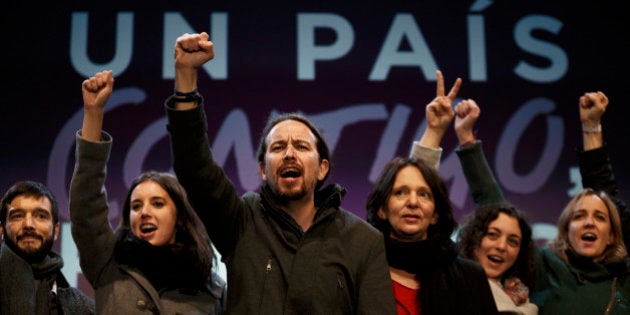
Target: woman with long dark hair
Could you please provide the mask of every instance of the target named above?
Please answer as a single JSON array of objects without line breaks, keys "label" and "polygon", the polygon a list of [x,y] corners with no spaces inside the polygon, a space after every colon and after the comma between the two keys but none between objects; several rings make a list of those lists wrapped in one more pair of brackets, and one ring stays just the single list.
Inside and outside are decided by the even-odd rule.
[{"label": "woman with long dark hair", "polygon": [[76,135],[77,146],[75,168],[71,183],[69,204],[73,237],[78,247],[81,268],[85,276],[94,289],[97,314],[131,314],[151,312],[155,314],[221,314],[226,287],[224,281],[211,270],[215,259],[207,232],[189,202],[185,191],[173,175],[151,171],[139,175],[132,183],[124,203],[120,224],[116,230],[112,230],[108,219],[109,207],[105,190],[106,168],[113,138],[101,129],[105,105],[112,91],[114,79],[111,71],[102,71],[83,82],[84,117],[82,129]]}]

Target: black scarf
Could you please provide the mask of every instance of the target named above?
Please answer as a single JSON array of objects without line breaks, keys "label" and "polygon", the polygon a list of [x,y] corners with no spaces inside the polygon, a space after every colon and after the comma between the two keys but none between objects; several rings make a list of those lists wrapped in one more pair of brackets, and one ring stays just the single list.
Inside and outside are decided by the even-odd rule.
[{"label": "black scarf", "polygon": [[570,249],[566,249],[566,253],[569,263],[570,269],[578,278],[581,283],[590,282],[599,282],[619,276],[630,274],[630,258],[627,257],[623,259],[607,262],[596,263],[590,258],[579,255]]},{"label": "black scarf", "polygon": [[[50,293],[54,282],[57,281],[57,287],[67,287],[67,283],[60,274],[60,270],[63,266],[63,259],[56,253],[52,251],[40,262],[29,264],[6,245],[0,245],[0,250],[3,256],[2,263],[7,264],[0,267],[4,269],[1,282],[4,287],[0,299],[0,313],[9,309],[15,310],[16,305],[26,314],[49,314],[58,307],[56,301]],[[25,282],[31,277],[23,275],[29,270],[25,268],[30,268],[35,279],[39,280],[38,290],[34,291],[34,286],[32,281]],[[3,301],[10,301],[11,305],[3,306]]]},{"label": "black scarf", "polygon": [[427,240],[412,242],[403,242],[395,240],[390,237],[386,237],[385,243],[386,247],[386,252],[388,263],[391,267],[404,270],[411,273],[416,274],[420,277],[425,274],[429,273],[437,267],[446,265],[453,261],[457,256],[457,251],[455,245],[450,239],[442,240]]},{"label": "black scarf", "polygon": [[57,271],[59,271],[63,266],[63,261],[61,257],[54,252],[50,252],[45,259],[40,262],[35,263],[31,264],[33,272],[35,279],[40,279],[44,278],[49,277]]},{"label": "black scarf", "polygon": [[57,302],[56,295],[51,295],[50,291],[52,290],[53,285],[57,279],[57,273],[63,266],[63,262],[60,256],[59,256],[54,253],[50,253],[45,259],[40,262],[31,264],[35,279],[39,279],[40,283],[36,293],[36,301],[42,301],[36,304],[36,314],[48,314],[52,313],[51,310],[56,310],[59,306]]},{"label": "black scarf", "polygon": [[153,246],[148,242],[137,237],[131,231],[127,230],[117,239],[115,250],[115,258],[119,263],[131,266],[140,270],[143,274],[151,283],[157,291],[165,289],[182,289],[205,290],[207,281],[202,275],[201,267],[196,262],[193,253],[185,249],[181,244],[177,244],[162,246]]}]

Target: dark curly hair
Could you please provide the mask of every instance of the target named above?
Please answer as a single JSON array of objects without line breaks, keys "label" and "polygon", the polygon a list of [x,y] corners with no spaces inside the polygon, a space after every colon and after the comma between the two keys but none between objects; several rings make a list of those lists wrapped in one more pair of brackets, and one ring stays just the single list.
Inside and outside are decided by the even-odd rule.
[{"label": "dark curly hair", "polygon": [[475,251],[480,247],[483,237],[487,234],[489,225],[502,213],[517,219],[521,232],[521,242],[519,252],[514,265],[507,269],[505,273],[501,276],[501,281],[511,277],[517,277],[526,285],[530,288],[533,288],[535,279],[534,268],[534,255],[535,245],[532,239],[532,230],[530,225],[524,214],[520,211],[512,204],[508,202],[497,202],[478,206],[463,225],[460,230],[457,238],[460,249],[460,254],[465,257],[476,260]]}]

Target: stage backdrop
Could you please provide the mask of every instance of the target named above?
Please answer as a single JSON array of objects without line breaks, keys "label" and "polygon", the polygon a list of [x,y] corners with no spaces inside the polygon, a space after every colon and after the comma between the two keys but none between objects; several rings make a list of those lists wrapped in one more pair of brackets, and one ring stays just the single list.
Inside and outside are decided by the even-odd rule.
[{"label": "stage backdrop", "polygon": [[[612,101],[605,115],[603,128],[622,194],[629,196],[627,139],[627,76],[628,19],[615,1],[387,1],[382,3],[334,1],[107,1],[106,5],[56,1],[41,6],[12,0],[2,12],[2,78],[0,188],[2,192],[19,179],[39,180],[50,186],[60,202],[63,230],[55,248],[63,254],[69,279],[87,291],[91,290],[80,274],[74,243],[69,232],[68,185],[73,170],[75,133],[80,127],[82,116],[81,82],[100,70],[114,70],[116,88],[108,104],[104,127],[114,139],[107,181],[112,227],[118,225],[120,207],[132,178],[146,170],[172,171],[163,101],[173,92],[173,44],[180,34],[207,31],[215,45],[216,57],[199,72],[199,90],[205,97],[212,151],[240,192],[258,189],[260,183],[255,155],[260,132],[268,116],[280,112],[301,111],[321,126],[332,151],[332,174],[328,182],[338,182],[349,190],[342,206],[365,219],[365,198],[384,164],[396,155],[407,155],[412,141],[419,138],[425,123],[425,106],[435,95],[435,70],[443,71],[448,89],[458,76],[464,80],[458,97],[475,99],[482,109],[476,131],[505,196],[527,213],[541,242],[555,234],[554,224],[565,203],[581,185],[574,150],[582,143],[577,100],[584,92],[603,90]],[[458,142],[451,127],[442,144],[444,151],[440,172],[448,184],[458,221],[462,221],[473,205],[454,150]]]}]

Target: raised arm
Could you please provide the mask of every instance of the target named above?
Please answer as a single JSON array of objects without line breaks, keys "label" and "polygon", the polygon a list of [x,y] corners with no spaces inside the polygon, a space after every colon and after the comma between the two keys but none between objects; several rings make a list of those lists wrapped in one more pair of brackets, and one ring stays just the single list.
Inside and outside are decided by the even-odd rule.
[{"label": "raised arm", "polygon": [[102,270],[113,255],[115,238],[108,219],[109,209],[104,185],[106,178],[106,167],[111,147],[111,137],[106,133],[102,131],[104,108],[112,92],[114,82],[112,71],[102,71],[82,83],[82,90],[84,106],[83,128],[76,135],[76,158],[74,170],[70,185],[69,198],[69,210],[71,222],[71,231],[79,253],[81,269],[88,280],[95,289],[103,284],[99,280]]},{"label": "raised arm", "polygon": [[195,210],[204,224],[211,240],[223,257],[229,256],[240,233],[240,227],[244,214],[244,203],[233,184],[213,158],[207,134],[208,128],[202,97],[197,90],[197,72],[203,64],[214,58],[214,49],[207,33],[203,32],[198,34],[185,34],[177,38],[174,48],[175,78],[175,93],[165,101],[168,123],[167,128],[170,137],[171,153],[173,169],[179,181],[185,189]]},{"label": "raised arm", "polygon": [[583,144],[583,149],[586,151],[596,149],[603,146],[603,140],[601,124],[601,119],[608,105],[609,101],[605,94],[600,91],[596,92],[590,92],[586,93],[579,98],[579,109],[582,126]]},{"label": "raised arm", "polygon": [[582,148],[578,148],[577,153],[583,187],[588,187],[593,189],[606,191],[616,203],[619,212],[622,220],[624,235],[624,241],[627,245],[630,241],[630,216],[625,203],[620,195],[606,146],[603,139],[602,122],[602,118],[608,106],[609,101],[606,95],[602,91],[596,92],[588,92],[582,95],[579,99],[579,105],[580,117],[582,125],[582,137],[583,141]]},{"label": "raised arm", "polygon": [[445,93],[445,88],[443,75],[441,71],[437,69],[436,73],[437,79],[436,96],[425,108],[426,116],[427,126],[420,140],[413,142],[409,157],[425,160],[428,164],[433,165],[435,169],[438,169],[442,151],[440,144],[443,137],[454,116],[454,112],[452,108],[452,103],[457,95],[461,86],[462,82],[461,78],[457,78],[453,86],[447,95]]},{"label": "raised arm", "polygon": [[114,80],[112,70],[97,72],[94,76],[83,81],[82,86],[82,92],[84,104],[84,116],[81,135],[85,140],[96,142],[101,140],[101,135],[103,120],[104,108],[113,90]]},{"label": "raised arm", "polygon": [[213,44],[209,39],[209,35],[205,32],[197,34],[184,34],[177,38],[174,48],[175,76],[175,98],[174,109],[179,110],[185,110],[193,108],[198,105],[198,99],[194,97],[197,95],[197,71],[206,62],[214,58],[214,48]]},{"label": "raised arm", "polygon": [[459,142],[460,146],[456,151],[458,156],[472,196],[475,204],[478,205],[495,202],[504,201],[505,199],[499,186],[485,157],[480,140],[476,140],[474,133],[474,125],[480,114],[480,109],[474,100],[467,99],[458,103],[455,108],[455,129]]}]

